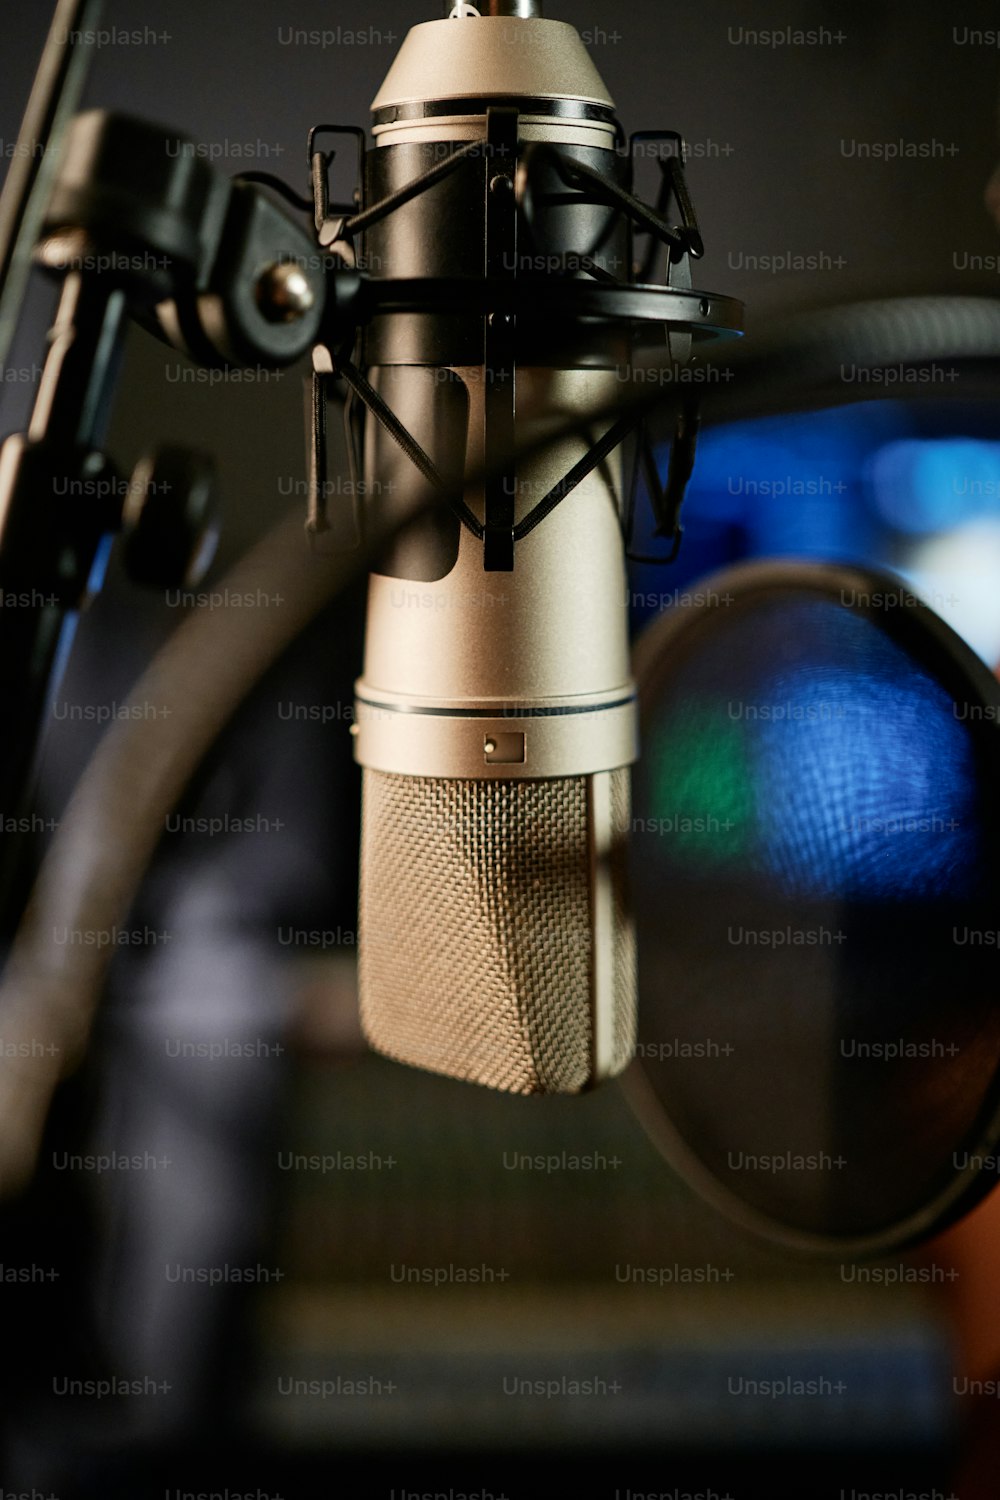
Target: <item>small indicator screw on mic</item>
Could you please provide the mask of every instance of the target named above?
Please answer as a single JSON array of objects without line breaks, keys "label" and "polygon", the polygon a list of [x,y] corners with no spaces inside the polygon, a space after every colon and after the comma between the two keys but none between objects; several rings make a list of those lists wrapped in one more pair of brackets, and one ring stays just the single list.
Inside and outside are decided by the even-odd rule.
[{"label": "small indicator screw on mic", "polygon": [[512,178],[509,175],[500,173],[491,178],[489,186],[491,192],[498,193],[512,191],[514,186]]},{"label": "small indicator screw on mic", "polygon": [[487,764],[522,765],[527,762],[525,733],[516,731],[495,734],[486,736],[483,743],[484,759]]}]

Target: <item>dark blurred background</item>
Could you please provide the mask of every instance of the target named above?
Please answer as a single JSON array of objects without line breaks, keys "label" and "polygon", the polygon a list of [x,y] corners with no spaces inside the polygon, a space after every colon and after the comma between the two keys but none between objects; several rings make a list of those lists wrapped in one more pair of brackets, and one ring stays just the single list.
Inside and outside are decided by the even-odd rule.
[{"label": "dark blurred background", "polygon": [[[888,1286],[756,1244],[703,1206],[656,1155],[615,1085],[585,1099],[506,1099],[362,1055],[352,994],[358,781],[348,747],[350,688],[361,659],[361,590],[324,617],[261,687],[201,773],[186,812],[259,818],[258,833],[167,839],[132,919],[172,939],[117,959],[92,1067],[65,1111],[90,1148],[149,1153],[167,1168],[61,1182],[13,1223],[3,1264],[51,1267],[52,1282],[0,1287],[16,1335],[5,1371],[5,1485],[73,1495],[211,1491],[292,1497],[321,1494],[362,1457],[358,1494],[436,1490],[510,1497],[547,1492],[727,1495],[860,1492],[994,1493],[996,1472],[979,1453],[979,1407],[955,1398],[954,1371],[986,1377],[1000,1365],[1000,1306],[991,1275],[989,1205],[976,1216],[978,1238],[952,1237],[893,1263],[933,1272]],[[546,15],[579,27],[629,129],[678,128],[689,142],[688,176],[707,246],[698,284],[746,300],[749,335],[783,310],[858,297],[996,290],[1000,241],[983,199],[997,157],[998,15],[990,4],[703,4],[692,7],[547,2]],[[992,667],[1000,654],[1000,433],[991,408],[907,401],[900,400],[708,433],[688,503],[686,547],[675,570],[633,576],[636,630],[710,569],[747,556],[785,554],[889,563],[910,578]],[[109,0],[102,25],[133,34],[96,50],[85,102],[170,124],[211,148],[221,171],[272,171],[307,191],[306,130],[320,120],[366,124],[369,104],[409,25],[439,16],[436,4]],[[215,452],[224,484],[223,543],[212,577],[305,494],[303,370],[210,384],[170,351],[135,330],[108,445],[123,471],[156,442],[175,440]],[[113,562],[108,587],[81,625],[60,705],[118,702],[182,611],[129,585]],[[45,5],[8,7],[3,17],[0,164],[9,159],[49,18]],[[23,426],[29,406],[54,292],[35,281],[0,393],[0,436]],[[43,800],[56,818],[100,731],[66,713],[53,721],[44,756]],[[842,1382],[835,1399],[734,1399],[726,1385],[736,1375]],[[60,1394],[60,1381],[101,1372],[169,1388],[114,1401]],[[594,1382],[591,1395],[497,1396],[513,1380]],[[293,33],[341,29],[335,46],[300,44]],[[815,34],[812,43],[762,44],[788,27]],[[523,1156],[560,1165],[509,1167]]]}]

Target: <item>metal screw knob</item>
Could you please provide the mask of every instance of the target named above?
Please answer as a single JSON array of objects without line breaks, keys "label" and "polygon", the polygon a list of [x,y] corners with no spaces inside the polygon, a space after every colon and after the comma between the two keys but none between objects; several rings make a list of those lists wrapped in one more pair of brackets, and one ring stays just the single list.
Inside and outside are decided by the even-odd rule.
[{"label": "metal screw knob", "polygon": [[256,299],[263,315],[271,323],[288,323],[296,321],[305,315],[315,305],[315,293],[304,271],[293,263],[274,263],[263,271],[256,284]]}]

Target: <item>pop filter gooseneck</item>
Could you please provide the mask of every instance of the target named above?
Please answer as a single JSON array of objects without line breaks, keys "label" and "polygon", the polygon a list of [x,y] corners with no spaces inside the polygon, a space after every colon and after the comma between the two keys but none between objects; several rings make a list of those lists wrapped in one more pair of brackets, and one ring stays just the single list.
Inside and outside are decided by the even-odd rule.
[{"label": "pop filter gooseneck", "polygon": [[0,364],[5,361],[16,330],[26,284],[49,196],[65,127],[77,107],[87,74],[95,28],[103,7],[103,0],[58,0],[13,156],[0,195]]}]

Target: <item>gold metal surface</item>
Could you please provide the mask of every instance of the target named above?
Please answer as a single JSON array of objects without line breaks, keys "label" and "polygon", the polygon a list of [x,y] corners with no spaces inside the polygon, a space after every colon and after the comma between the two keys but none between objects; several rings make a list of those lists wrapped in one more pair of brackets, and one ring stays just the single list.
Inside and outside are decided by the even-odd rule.
[{"label": "gold metal surface", "polygon": [[410,29],[372,105],[373,110],[423,101],[520,95],[529,98],[570,98],[613,108],[613,102],[575,27],[567,23],[542,19],[486,17],[471,21],[440,20],[423,23]]}]

